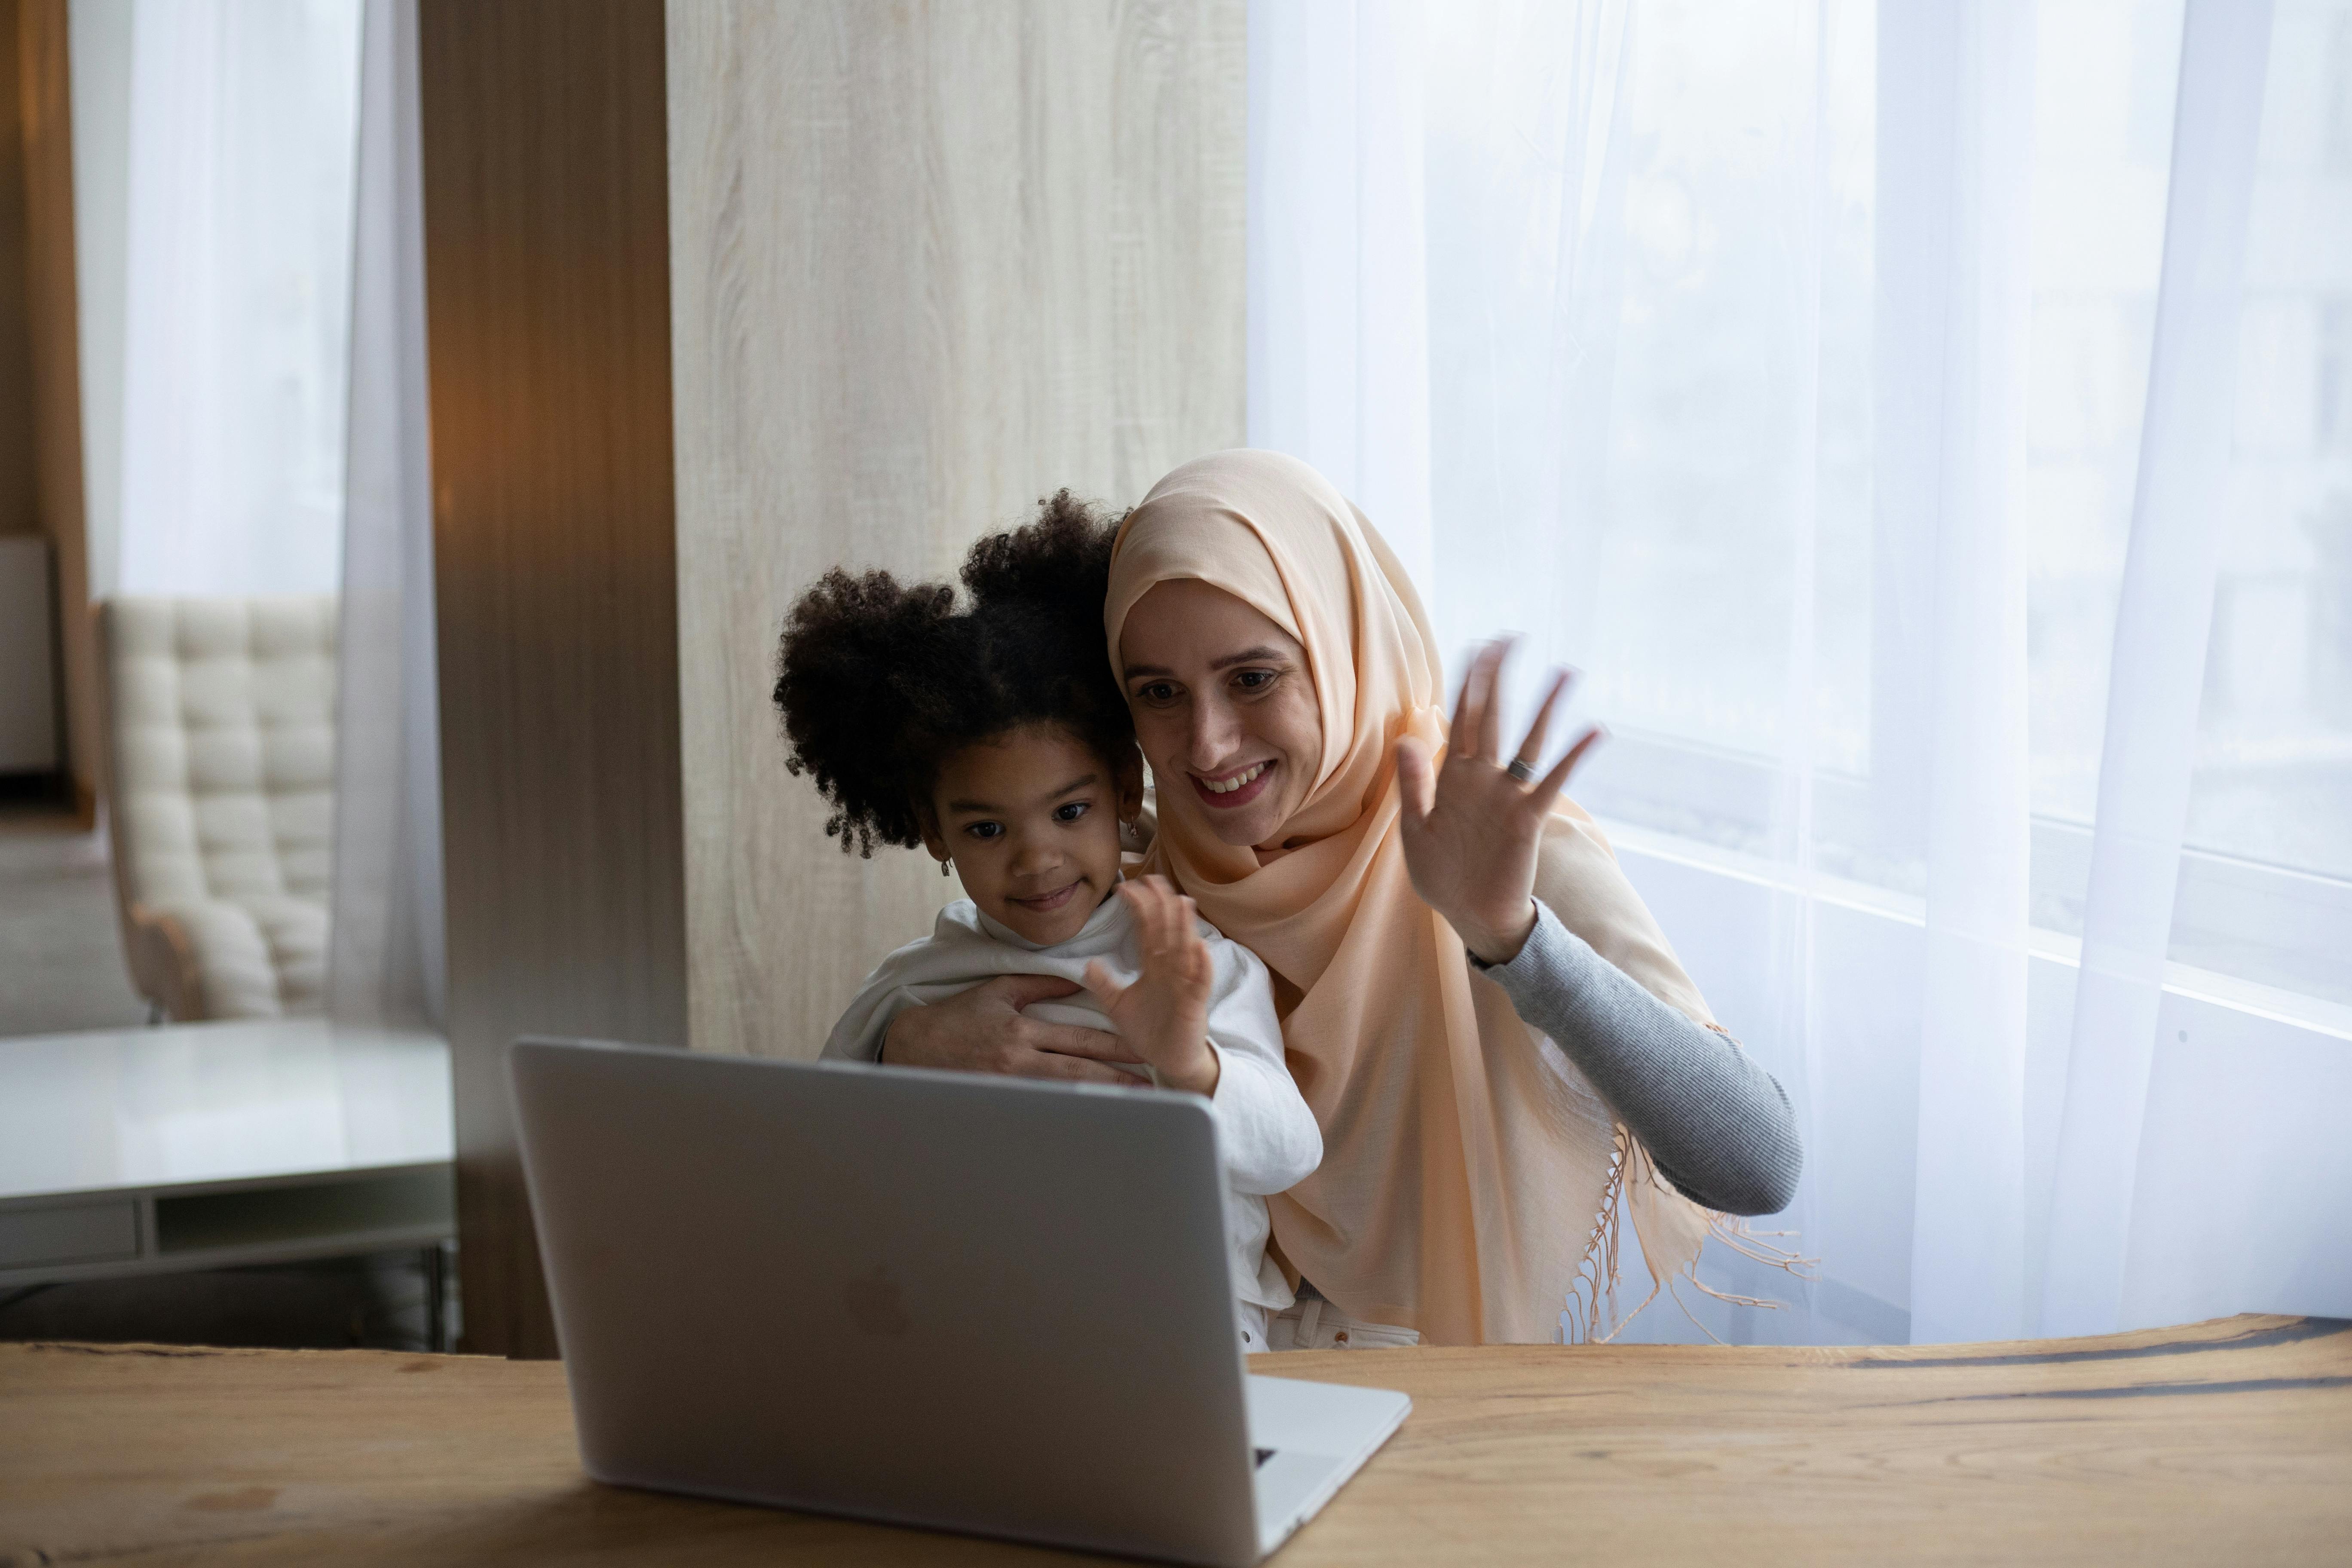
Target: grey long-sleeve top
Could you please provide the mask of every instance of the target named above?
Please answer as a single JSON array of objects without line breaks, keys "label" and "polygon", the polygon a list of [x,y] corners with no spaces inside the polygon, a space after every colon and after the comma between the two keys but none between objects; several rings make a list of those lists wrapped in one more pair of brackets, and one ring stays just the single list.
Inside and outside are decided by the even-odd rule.
[{"label": "grey long-sleeve top", "polygon": [[1538,899],[1537,925],[1518,954],[1502,965],[1473,964],[1504,989],[1522,1020],[1551,1037],[1610,1104],[1677,1190],[1706,1207],[1741,1215],[1766,1215],[1786,1208],[1793,1195],[1804,1158],[1792,1110],[1778,1081],[1724,1035],[1700,1025],[1648,991],[1575,934]]}]

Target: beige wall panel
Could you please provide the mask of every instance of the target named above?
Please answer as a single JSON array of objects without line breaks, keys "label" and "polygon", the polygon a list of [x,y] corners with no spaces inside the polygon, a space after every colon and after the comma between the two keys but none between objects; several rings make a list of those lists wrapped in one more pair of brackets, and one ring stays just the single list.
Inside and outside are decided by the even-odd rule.
[{"label": "beige wall panel", "polygon": [[1124,507],[1181,459],[1243,441],[1244,429],[1244,8],[1243,0],[1032,0],[985,5],[722,4],[672,0],[667,15],[680,661],[691,1037],[698,1049],[812,1056],[862,976],[887,951],[920,934],[955,888],[916,851],[847,858],[823,834],[824,807],[806,781],[789,777],[770,694],[776,633],[793,596],[834,563],[944,575],[977,534],[1013,522],[1059,485]]}]

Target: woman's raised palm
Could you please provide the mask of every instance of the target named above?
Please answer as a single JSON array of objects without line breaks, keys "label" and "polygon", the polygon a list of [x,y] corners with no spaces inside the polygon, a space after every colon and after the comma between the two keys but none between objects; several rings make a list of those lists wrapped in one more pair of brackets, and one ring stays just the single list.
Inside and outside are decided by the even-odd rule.
[{"label": "woman's raised palm", "polygon": [[[1603,733],[1590,729],[1546,774],[1525,783],[1511,773],[1500,745],[1501,675],[1510,645],[1498,641],[1480,650],[1463,683],[1442,765],[1433,766],[1428,747],[1411,736],[1398,741],[1402,843],[1413,886],[1421,897],[1449,921],[1470,952],[1486,963],[1505,963],[1517,953],[1535,925],[1534,881],[1544,824],[1571,773]],[[1539,757],[1556,706],[1570,680],[1564,671],[1556,679],[1515,756],[1533,767]]]}]

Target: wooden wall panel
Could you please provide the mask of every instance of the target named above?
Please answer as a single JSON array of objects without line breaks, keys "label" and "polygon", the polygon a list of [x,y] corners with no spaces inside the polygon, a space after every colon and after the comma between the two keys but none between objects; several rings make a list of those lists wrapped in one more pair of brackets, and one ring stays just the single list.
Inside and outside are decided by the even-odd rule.
[{"label": "wooden wall panel", "polygon": [[1128,505],[1178,460],[1244,439],[1244,0],[1026,0],[989,5],[818,0],[769,5],[675,1],[668,10],[672,268],[678,474],[678,562],[692,1039],[698,1049],[813,1055],[861,976],[885,952],[921,933],[955,887],[916,852],[846,859],[822,832],[823,809],[806,782],[789,777],[769,694],[777,628],[793,596],[835,562],[944,574],[977,533],[1012,522],[1059,485]]},{"label": "wooden wall panel", "polygon": [[27,215],[18,0],[0,0],[0,535],[38,532],[35,472],[34,402],[27,289]]},{"label": "wooden wall panel", "polygon": [[423,0],[419,40],[447,912],[448,1015],[456,1081],[466,1341],[473,1351],[549,1356],[556,1348],[516,1157],[503,1051],[517,1034],[545,1032],[677,1044],[686,1037],[662,0]]},{"label": "wooden wall panel", "polygon": [[90,551],[86,520],[67,0],[18,0],[16,10],[26,231],[24,279],[31,380],[33,489],[39,528],[52,539],[58,578],[68,755],[77,805],[85,822],[93,820],[102,755],[97,648],[92,618]]}]

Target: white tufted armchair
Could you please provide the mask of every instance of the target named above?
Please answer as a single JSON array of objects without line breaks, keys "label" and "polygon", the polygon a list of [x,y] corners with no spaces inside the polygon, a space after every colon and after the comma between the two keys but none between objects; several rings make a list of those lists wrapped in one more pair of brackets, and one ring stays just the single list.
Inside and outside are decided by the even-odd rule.
[{"label": "white tufted armchair", "polygon": [[109,804],[115,874],[127,960],[137,989],[174,1019],[185,1021],[319,1011],[324,990],[332,827],[338,601],[322,595],[233,599],[111,598],[98,607],[108,710]]}]

